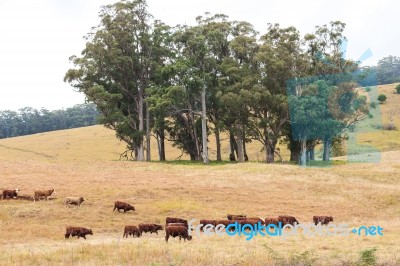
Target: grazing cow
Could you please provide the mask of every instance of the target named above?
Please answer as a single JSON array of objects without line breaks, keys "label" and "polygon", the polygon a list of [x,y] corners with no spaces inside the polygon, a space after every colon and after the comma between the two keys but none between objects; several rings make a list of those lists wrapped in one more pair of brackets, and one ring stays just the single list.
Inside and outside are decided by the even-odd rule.
[{"label": "grazing cow", "polygon": [[264,225],[264,221],[262,219],[255,217],[249,217],[251,218],[246,218],[243,220],[238,220],[242,225],[244,224],[248,224],[255,225],[259,223],[259,221],[261,225]]},{"label": "grazing cow", "polygon": [[136,234],[136,236],[139,237],[141,236],[141,232],[139,231],[138,227],[129,225],[126,225],[124,229],[124,232],[123,237],[129,238],[128,237],[128,235],[132,235],[133,238]]},{"label": "grazing cow", "polygon": [[66,229],[65,238],[69,238],[70,236],[75,237],[73,236],[78,236],[78,240],[81,236],[82,237],[85,239],[86,239],[86,235],[91,234],[89,235],[93,235],[93,231],[90,229],[85,228],[81,227],[79,227],[67,226]]},{"label": "grazing cow", "polygon": [[299,224],[299,223],[295,217],[286,215],[282,215],[278,217],[279,221],[282,223],[282,227],[283,226],[287,224],[289,224],[293,226],[295,225],[295,223]]},{"label": "grazing cow", "polygon": [[274,225],[279,226],[279,218],[275,217],[268,217],[270,218],[265,218],[265,225],[274,224]]},{"label": "grazing cow", "polygon": [[170,236],[171,236],[174,238],[178,236],[180,241],[182,237],[184,240],[184,241],[193,239],[192,238],[192,236],[190,236],[188,232],[188,228],[184,226],[180,226],[172,225],[168,224],[170,225],[167,225],[165,231],[166,231],[166,235],[165,239],[167,243]]},{"label": "grazing cow", "polygon": [[211,225],[215,227],[217,225],[216,222],[217,222],[216,220],[212,220],[202,219],[201,221],[200,219],[200,224],[202,224],[202,226],[200,228],[201,231],[203,231],[203,227],[205,227],[207,225]]},{"label": "grazing cow", "polygon": [[50,189],[52,190],[38,190],[34,191],[34,200],[35,202],[36,198],[39,200],[44,197],[47,201],[48,199],[48,197],[51,196],[51,195],[54,191],[54,189]]},{"label": "grazing cow", "polygon": [[331,216],[313,216],[313,220],[316,226],[319,223],[323,224],[321,225],[325,225],[329,224],[329,222],[333,221],[333,217]]},{"label": "grazing cow", "polygon": [[237,220],[244,219],[248,216],[244,215],[239,215],[231,214],[227,214],[227,219],[230,220]]},{"label": "grazing cow", "polygon": [[12,190],[3,190],[2,197],[4,199],[9,199],[7,198],[11,199],[19,197],[18,196],[19,189],[16,189]]},{"label": "grazing cow", "polygon": [[158,230],[163,230],[163,227],[161,225],[155,224],[139,224],[139,230],[140,236],[143,232],[145,233],[150,232],[152,234],[153,232],[157,234],[158,236]]},{"label": "grazing cow", "polygon": [[127,203],[118,201],[115,201],[114,206],[113,212],[116,208],[117,209],[119,213],[121,208],[123,211],[124,209],[124,213],[130,210],[135,211],[135,210],[134,206],[131,205]]},{"label": "grazing cow", "polygon": [[167,217],[166,220],[166,225],[173,223],[181,223],[185,224],[185,225],[188,229],[188,224],[187,220],[179,218]]},{"label": "grazing cow", "polygon": [[67,207],[69,205],[76,205],[80,207],[81,203],[86,200],[82,197],[67,197],[64,201],[65,207]]}]

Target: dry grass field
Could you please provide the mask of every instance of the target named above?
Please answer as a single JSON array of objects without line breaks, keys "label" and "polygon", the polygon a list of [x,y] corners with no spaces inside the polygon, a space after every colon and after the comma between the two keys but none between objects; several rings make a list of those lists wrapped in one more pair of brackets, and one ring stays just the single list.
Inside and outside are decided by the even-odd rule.
[{"label": "dry grass field", "polygon": [[[363,135],[360,142],[374,144],[382,151],[380,163],[344,163],[328,168],[303,168],[287,164],[267,165],[259,162],[214,164],[206,166],[184,162],[146,163],[118,161],[119,155],[125,146],[115,139],[113,132],[102,127],[96,126],[9,139],[0,140],[0,189],[19,188],[22,195],[33,195],[33,190],[55,188],[56,192],[49,201],[0,200],[0,265],[242,265],[364,265],[359,253],[368,249],[376,248],[377,263],[381,265],[400,265],[400,259],[400,138],[399,131],[379,131]],[[194,236],[192,241],[187,242],[171,239],[165,244],[163,231],[157,235],[146,234],[140,238],[122,239],[123,227],[128,224],[136,225],[143,222],[164,224],[167,215],[191,219],[223,219],[227,213],[244,213],[250,216],[264,217],[285,214],[293,215],[302,223],[311,223],[313,215],[332,215],[336,224],[345,223],[351,227],[380,225],[383,229],[384,236],[344,236],[306,237],[301,234],[284,239],[276,237],[257,237],[247,242],[244,236]],[[94,235],[87,236],[87,240],[73,238],[66,240],[64,234],[66,225],[84,226],[93,229]],[[114,200],[121,200],[135,205],[136,211],[123,214],[112,211]],[[395,111],[400,95],[389,94],[387,103],[381,106],[384,121],[389,109]],[[81,207],[64,208],[63,199],[68,196],[83,196],[86,200]],[[250,158],[255,161],[263,159],[259,144],[253,143],[249,147]],[[180,155],[180,151],[168,147],[167,159],[172,160]],[[379,87],[390,92],[395,85]],[[289,152],[282,151],[286,159]],[[399,126],[399,112],[396,117]],[[228,148],[225,139],[224,150]]]}]

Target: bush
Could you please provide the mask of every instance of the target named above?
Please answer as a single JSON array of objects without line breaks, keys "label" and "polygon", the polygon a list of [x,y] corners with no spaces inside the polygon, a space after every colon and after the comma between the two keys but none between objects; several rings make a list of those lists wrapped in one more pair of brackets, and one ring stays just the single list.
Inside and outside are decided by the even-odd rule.
[{"label": "bush", "polygon": [[369,113],[368,116],[370,119],[374,118],[373,114]]},{"label": "bush", "polygon": [[377,99],[382,105],[385,101],[386,101],[387,97],[385,94],[380,94]]},{"label": "bush", "polygon": [[366,92],[370,92],[371,91],[371,87],[366,87]]},{"label": "bush", "polygon": [[400,94],[400,84],[398,84],[395,89],[396,89],[396,93],[399,94]]},{"label": "bush", "polygon": [[357,265],[364,266],[368,266],[377,265],[377,258],[375,254],[375,252],[378,250],[375,248],[371,248],[373,249],[367,249],[360,252],[360,257],[358,261]]}]

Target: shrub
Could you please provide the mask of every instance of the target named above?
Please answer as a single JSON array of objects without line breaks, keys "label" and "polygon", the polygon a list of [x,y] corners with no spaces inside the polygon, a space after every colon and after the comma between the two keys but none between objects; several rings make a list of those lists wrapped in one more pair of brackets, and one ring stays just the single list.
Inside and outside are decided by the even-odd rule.
[{"label": "shrub", "polygon": [[357,265],[364,266],[370,266],[377,265],[377,258],[375,254],[375,252],[378,250],[375,248],[371,248],[373,249],[367,249],[360,252],[360,256]]},{"label": "shrub", "polygon": [[387,97],[385,94],[380,94],[377,99],[382,105],[385,101],[386,101]]},{"label": "shrub", "polygon": [[371,120],[374,116],[372,115],[374,114],[369,113],[368,116]]},{"label": "shrub", "polygon": [[366,92],[370,92],[371,91],[371,87],[366,87]]},{"label": "shrub", "polygon": [[400,94],[400,84],[398,84],[395,89],[396,89],[396,93],[399,94]]}]

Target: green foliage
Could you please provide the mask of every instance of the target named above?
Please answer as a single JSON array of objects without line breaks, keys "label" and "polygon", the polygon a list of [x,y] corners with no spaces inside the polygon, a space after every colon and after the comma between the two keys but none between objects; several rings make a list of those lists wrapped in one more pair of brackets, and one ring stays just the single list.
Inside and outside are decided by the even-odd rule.
[{"label": "green foliage", "polygon": [[8,110],[0,111],[0,139],[4,138],[20,136],[33,134],[57,130],[68,129],[89,126],[97,124],[99,114],[94,104],[80,104],[66,109],[50,111],[45,109],[38,110],[30,107],[26,107],[18,110],[17,112]]},{"label": "green foliage", "polygon": [[[306,137],[310,141],[329,140],[337,136],[367,113],[366,97],[357,95],[351,80],[343,78],[342,83],[323,78],[338,74],[341,79],[358,68],[354,61],[344,59],[340,48],[344,38],[345,23],[334,21],[328,25],[318,26],[313,34],[307,34],[303,39],[295,27],[282,28],[277,24],[269,24],[266,32],[260,36],[251,24],[245,21],[232,21],[222,14],[196,17],[197,25],[170,27],[148,14],[146,0],[122,1],[103,7],[99,13],[100,23],[86,36],[87,44],[80,57],[71,56],[74,68],[67,71],[64,79],[86,95],[88,100],[96,105],[101,114],[101,123],[116,131],[117,137],[127,143],[128,148],[134,151],[142,159],[144,138],[150,127],[157,137],[160,153],[165,139],[173,141],[174,145],[190,155],[192,160],[200,160],[206,147],[207,137],[213,128],[215,134],[225,131],[229,132],[231,145],[239,153],[244,145],[238,143],[256,140],[263,144],[267,162],[273,162],[278,140],[285,136],[290,142]],[[287,95],[287,80],[309,76],[318,78],[308,83],[300,95]],[[289,104],[295,109],[291,111],[293,124],[289,124]],[[300,128],[293,136],[290,127]],[[143,118],[147,107],[150,118]]]},{"label": "green foliage", "polygon": [[400,94],[400,84],[398,84],[395,89],[396,89],[396,93],[399,94]]},{"label": "green foliage", "polygon": [[389,56],[379,60],[377,68],[377,73],[379,84],[388,84],[395,83],[400,81],[400,58],[395,56]]},{"label": "green foliage", "polygon": [[371,91],[371,87],[366,87],[365,91],[366,89],[366,92],[370,92]]},{"label": "green foliage", "polygon": [[375,109],[376,109],[377,105],[378,104],[374,101],[373,100],[370,104],[370,108]]},{"label": "green foliage", "polygon": [[377,265],[377,258],[375,252],[378,250],[375,248],[370,248],[372,249],[367,249],[360,252],[359,259],[357,263],[358,266],[372,266]]},{"label": "green foliage", "polygon": [[377,99],[380,103],[381,104],[382,104],[386,101],[387,97],[385,94],[380,94]]}]

